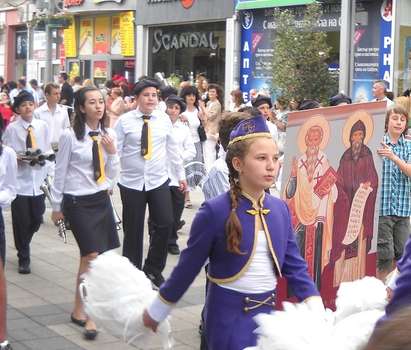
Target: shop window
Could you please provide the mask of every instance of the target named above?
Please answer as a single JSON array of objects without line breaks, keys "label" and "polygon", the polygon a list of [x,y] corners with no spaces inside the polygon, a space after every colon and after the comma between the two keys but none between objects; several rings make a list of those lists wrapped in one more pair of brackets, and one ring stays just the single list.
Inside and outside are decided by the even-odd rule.
[{"label": "shop window", "polygon": [[411,15],[410,17],[411,9],[411,2],[408,0],[398,0],[397,15],[396,21],[397,25],[396,32],[397,32],[396,43],[395,61],[396,61],[394,77],[394,83],[396,95],[402,95],[404,91],[411,88]]},{"label": "shop window", "polygon": [[127,81],[131,82],[135,81],[135,60],[112,60],[111,63],[111,77],[117,76],[118,77],[123,77],[128,80]]},{"label": "shop window", "polygon": [[18,59],[26,59],[27,57],[27,31],[17,31],[16,34],[16,45],[15,43],[16,51],[15,58]]},{"label": "shop window", "polygon": [[214,82],[224,85],[225,71],[225,47],[226,49],[225,37],[226,33],[225,22],[219,23],[203,23],[189,24],[178,26],[168,26],[151,28],[149,34],[149,47],[151,51],[149,55],[149,74],[153,75],[158,72],[163,73],[165,77],[169,77],[173,75],[177,76],[178,80],[193,80],[197,74],[204,72],[210,82]]}]

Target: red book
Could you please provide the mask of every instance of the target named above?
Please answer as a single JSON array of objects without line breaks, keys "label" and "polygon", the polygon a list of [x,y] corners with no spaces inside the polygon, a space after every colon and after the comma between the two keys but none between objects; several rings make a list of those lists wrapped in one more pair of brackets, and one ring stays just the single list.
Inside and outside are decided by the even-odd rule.
[{"label": "red book", "polygon": [[330,166],[327,170],[317,183],[314,188],[314,193],[321,199],[329,193],[333,185],[336,183],[337,179],[337,174],[335,170],[331,167]]}]

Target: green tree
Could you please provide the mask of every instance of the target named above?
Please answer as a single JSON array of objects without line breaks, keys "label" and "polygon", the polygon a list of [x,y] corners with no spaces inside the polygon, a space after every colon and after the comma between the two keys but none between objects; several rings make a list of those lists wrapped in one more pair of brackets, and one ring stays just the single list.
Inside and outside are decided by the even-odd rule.
[{"label": "green tree", "polygon": [[327,61],[329,57],[331,49],[326,42],[326,33],[318,31],[317,24],[322,12],[321,5],[317,3],[307,6],[303,18],[295,18],[293,14],[288,10],[284,10],[276,9],[275,16],[275,21],[277,26],[274,44],[273,77],[273,83],[276,93],[288,99],[295,99],[300,102],[303,99],[316,99],[324,103],[337,91],[337,85],[336,80],[329,71]]}]

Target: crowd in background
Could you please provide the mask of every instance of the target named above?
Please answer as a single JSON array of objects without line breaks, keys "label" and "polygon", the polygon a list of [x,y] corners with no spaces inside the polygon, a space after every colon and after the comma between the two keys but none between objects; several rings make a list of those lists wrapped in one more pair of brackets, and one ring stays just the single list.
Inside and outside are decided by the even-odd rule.
[{"label": "crowd in background", "polygon": [[[250,101],[244,101],[242,91],[238,89],[231,91],[229,103],[225,103],[223,87],[209,82],[204,74],[199,74],[194,82],[184,81],[176,88],[164,82],[155,82],[149,77],[140,77],[136,85],[129,82],[123,76],[115,75],[101,87],[97,88],[90,79],[82,80],[79,76],[69,80],[67,73],[60,73],[58,83],[50,83],[40,87],[35,79],[28,81],[23,77],[17,81],[6,82],[0,76],[0,125],[3,132],[12,124],[19,121],[18,114],[21,100],[33,101],[35,108],[33,115],[34,119],[41,120],[48,126],[50,148],[57,151],[65,134],[66,129],[72,126],[76,133],[85,132],[84,125],[78,126],[79,115],[84,114],[85,121],[89,117],[83,103],[87,102],[86,93],[101,92],[104,115],[102,128],[114,129],[112,139],[106,140],[108,160],[116,152],[112,145],[116,134],[120,141],[126,143],[126,138],[132,114],[142,106],[141,91],[153,91],[156,101],[158,93],[159,101],[152,114],[155,118],[150,122],[156,125],[158,116],[169,115],[171,122],[170,127],[180,131],[174,131],[179,138],[179,146],[186,156],[182,161],[186,172],[193,163],[203,165],[203,192],[206,199],[230,189],[228,169],[225,162],[227,147],[231,129],[245,117],[262,116],[267,130],[277,145],[281,158],[286,150],[286,132],[289,112],[323,107],[319,101],[312,99],[299,101],[286,99],[280,95],[273,101],[270,96],[255,90],[249,91]],[[410,125],[411,99],[409,90],[393,100],[383,81],[375,81],[373,85],[373,94],[376,101],[386,101],[391,114],[387,116],[387,121],[394,112],[407,119],[407,130]],[[135,184],[129,179],[124,179],[120,186],[124,210],[131,202],[134,195],[130,190]],[[161,273],[165,261],[163,256],[160,269],[144,271],[158,288],[164,281]],[[351,97],[341,93],[335,96],[330,97],[328,105],[335,106],[352,103]],[[188,209],[192,208],[190,191],[194,190],[197,184],[184,187],[182,203]],[[173,235],[183,224],[181,207],[173,219]],[[177,255],[181,253],[175,236],[173,241],[168,240],[168,253]],[[174,174],[175,181],[168,186],[178,194],[182,184],[178,175]],[[164,225],[153,225],[149,224],[152,237],[159,234]],[[79,308],[72,317],[73,323],[81,323],[79,319],[84,315]],[[135,198],[138,203],[145,208],[146,202],[150,205],[150,194],[145,199]],[[21,265],[19,260],[19,273],[30,273],[29,265]],[[158,219],[154,213],[150,211],[150,218],[155,224]],[[149,156],[152,150],[146,148],[144,157]],[[402,247],[394,247],[403,251],[405,242],[401,242]],[[131,166],[126,159],[122,167]],[[280,183],[276,181],[274,188],[279,189]],[[158,183],[158,189],[162,189],[163,184]],[[156,245],[155,240],[150,240],[150,244]],[[71,143],[77,142],[73,135]],[[125,157],[125,150],[119,157]],[[405,170],[400,168],[403,173],[408,174]],[[116,241],[113,247],[120,244]],[[391,153],[387,157],[395,157]],[[143,187],[143,191],[151,192]],[[177,198],[179,204],[182,198]]]}]

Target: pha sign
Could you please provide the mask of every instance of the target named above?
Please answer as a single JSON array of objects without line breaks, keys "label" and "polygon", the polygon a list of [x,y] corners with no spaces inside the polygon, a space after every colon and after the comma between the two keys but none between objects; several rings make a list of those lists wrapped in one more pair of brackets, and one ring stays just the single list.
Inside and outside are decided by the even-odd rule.
[{"label": "pha sign", "polygon": [[380,41],[379,64],[379,78],[387,82],[388,90],[392,91],[393,77],[393,35],[392,31],[393,27],[393,13],[395,4],[395,0],[384,0],[381,5],[380,14],[381,12],[380,29]]}]

